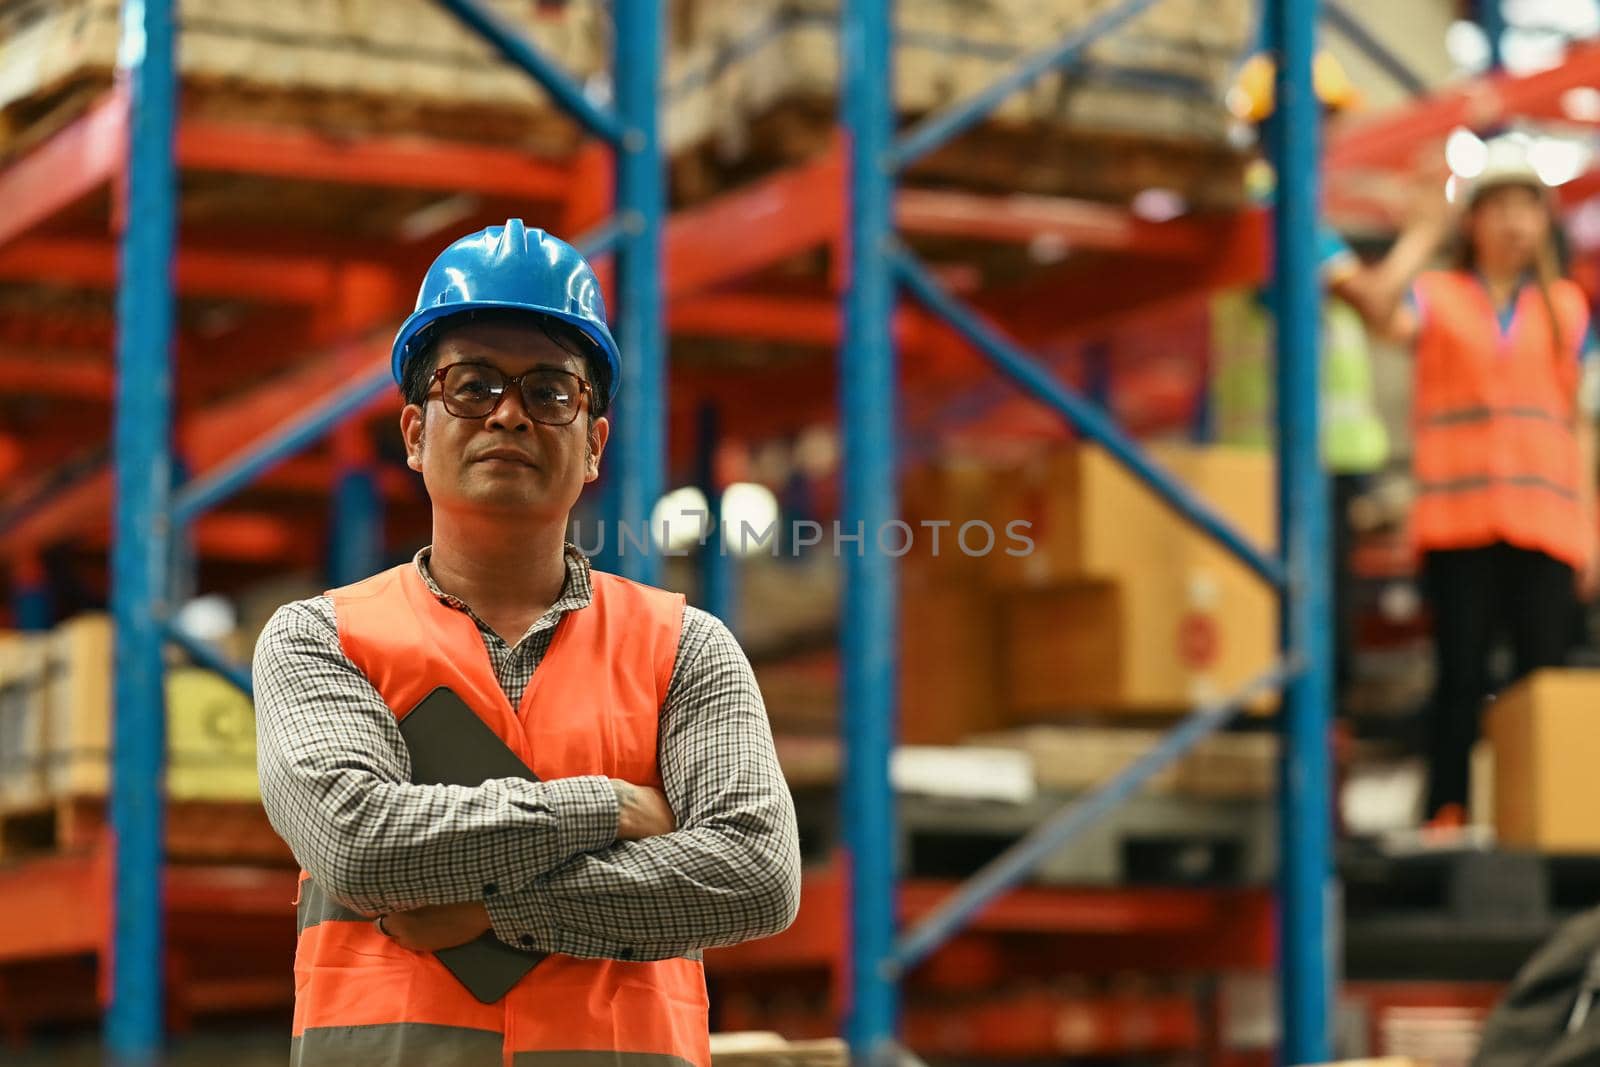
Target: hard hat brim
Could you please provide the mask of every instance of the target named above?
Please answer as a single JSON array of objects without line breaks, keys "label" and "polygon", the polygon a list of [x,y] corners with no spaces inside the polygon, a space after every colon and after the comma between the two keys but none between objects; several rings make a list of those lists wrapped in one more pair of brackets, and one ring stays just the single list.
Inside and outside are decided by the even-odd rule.
[{"label": "hard hat brim", "polygon": [[1482,177],[1471,184],[1469,188],[1466,203],[1469,207],[1489,192],[1508,187],[1521,187],[1530,189],[1544,197],[1552,191],[1535,172],[1509,171]]},{"label": "hard hat brim", "polygon": [[488,310],[508,310],[560,321],[575,327],[593,341],[605,358],[609,371],[609,386],[606,399],[608,404],[615,396],[620,375],[620,353],[613,337],[606,327],[584,318],[545,307],[514,302],[496,301],[475,301],[468,303],[443,304],[418,309],[407,318],[396,335],[391,354],[391,370],[397,385],[403,385],[405,364],[411,345],[425,329],[472,312]]}]

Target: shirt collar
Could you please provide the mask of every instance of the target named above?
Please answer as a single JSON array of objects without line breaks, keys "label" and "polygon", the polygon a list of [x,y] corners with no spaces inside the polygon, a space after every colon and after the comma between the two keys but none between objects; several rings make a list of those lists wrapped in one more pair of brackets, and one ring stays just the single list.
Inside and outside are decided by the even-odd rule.
[{"label": "shirt collar", "polygon": [[[551,607],[550,612],[562,612],[584,608],[592,601],[592,585],[589,561],[574,544],[568,542],[563,545],[566,573],[561,593]],[[414,565],[430,593],[448,605],[466,612],[476,618],[469,605],[440,588],[432,576],[428,565],[432,549],[430,544],[421,548],[414,557]]]}]

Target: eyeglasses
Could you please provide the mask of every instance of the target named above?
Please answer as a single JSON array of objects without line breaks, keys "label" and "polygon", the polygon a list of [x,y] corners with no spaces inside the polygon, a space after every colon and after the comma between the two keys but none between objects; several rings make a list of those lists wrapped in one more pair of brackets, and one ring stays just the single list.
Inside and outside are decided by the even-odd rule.
[{"label": "eyeglasses", "polygon": [[581,396],[592,392],[592,384],[573,373],[556,368],[537,367],[517,376],[508,376],[494,366],[475,363],[456,363],[436,369],[432,379],[441,384],[441,399],[446,411],[453,416],[466,419],[485,419],[499,407],[512,386],[519,387],[523,408],[533,421],[552,426],[563,426],[574,422],[581,407]]}]

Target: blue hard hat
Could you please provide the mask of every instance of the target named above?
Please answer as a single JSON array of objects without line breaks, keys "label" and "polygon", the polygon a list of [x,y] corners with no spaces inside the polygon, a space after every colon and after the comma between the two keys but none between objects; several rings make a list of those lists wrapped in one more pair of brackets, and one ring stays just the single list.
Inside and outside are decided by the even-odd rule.
[{"label": "blue hard hat", "polygon": [[529,228],[515,217],[501,226],[491,226],[455,241],[434,260],[421,285],[414,312],[402,324],[392,348],[392,372],[397,384],[403,384],[404,367],[424,331],[448,318],[470,312],[491,309],[522,310],[566,322],[588,336],[604,355],[610,371],[607,402],[614,396],[620,372],[620,353],[607,324],[600,284],[591,266],[573,246],[539,228]]}]

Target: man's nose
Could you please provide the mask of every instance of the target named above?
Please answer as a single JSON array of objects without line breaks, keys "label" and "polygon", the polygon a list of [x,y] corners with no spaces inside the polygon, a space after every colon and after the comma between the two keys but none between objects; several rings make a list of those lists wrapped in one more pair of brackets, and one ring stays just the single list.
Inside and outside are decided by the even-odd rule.
[{"label": "man's nose", "polygon": [[488,428],[524,432],[531,430],[532,420],[524,406],[520,384],[509,385],[500,403],[490,415],[487,422]]}]

